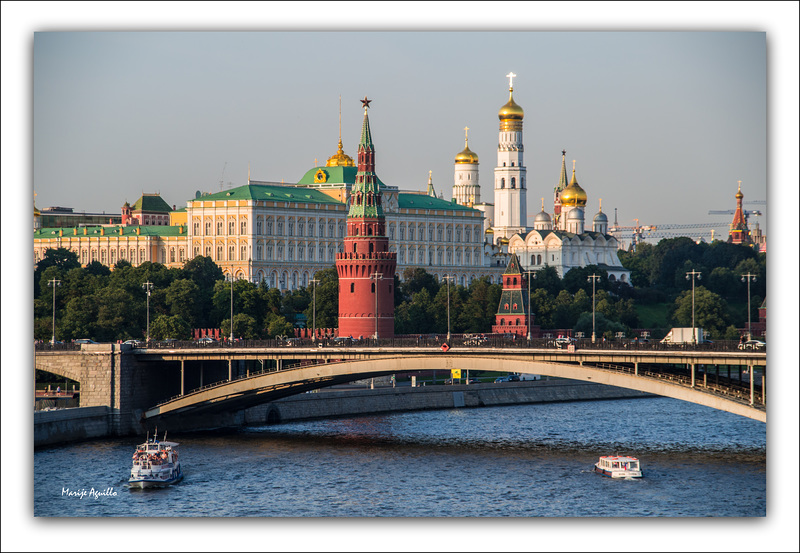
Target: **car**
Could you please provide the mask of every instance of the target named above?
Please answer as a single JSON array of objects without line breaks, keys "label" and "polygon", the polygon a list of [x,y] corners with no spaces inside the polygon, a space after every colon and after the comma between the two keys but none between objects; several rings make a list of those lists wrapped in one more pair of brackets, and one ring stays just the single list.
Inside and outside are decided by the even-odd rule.
[{"label": "car", "polygon": [[299,346],[301,341],[299,338],[294,337],[292,338],[286,338],[282,340],[278,345],[291,347],[295,346]]},{"label": "car", "polygon": [[332,339],[332,344],[335,346],[339,346],[343,347],[352,345],[353,341],[353,339],[349,337],[336,337]]},{"label": "car", "polygon": [[123,342],[123,344],[127,344],[132,346],[133,347],[143,347],[145,346],[145,342],[139,340],[131,339]]},{"label": "car", "polygon": [[764,349],[766,346],[765,342],[756,339],[752,339],[741,343],[737,346],[739,350],[757,350]]},{"label": "car", "polygon": [[74,343],[79,344],[96,344],[99,343],[91,339],[76,339],[75,338]]},{"label": "car", "polygon": [[478,384],[482,382],[476,378],[473,377],[468,379],[468,384]]},{"label": "car", "polygon": [[519,382],[520,380],[520,376],[516,374],[512,374],[508,376],[508,381],[511,382]]},{"label": "car", "polygon": [[573,345],[577,342],[574,338],[566,336],[559,336],[554,342],[556,347],[559,349],[563,349],[568,347],[569,345]]},{"label": "car", "polygon": [[195,343],[201,345],[208,345],[215,344],[216,340],[210,337],[206,336],[207,337],[203,337],[196,340]]}]

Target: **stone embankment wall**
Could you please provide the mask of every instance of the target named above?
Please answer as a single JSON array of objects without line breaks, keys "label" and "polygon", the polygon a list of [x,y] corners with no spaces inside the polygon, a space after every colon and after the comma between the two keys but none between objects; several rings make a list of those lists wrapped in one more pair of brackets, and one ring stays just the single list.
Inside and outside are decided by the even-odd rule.
[{"label": "stone embankment wall", "polygon": [[468,408],[520,404],[629,398],[656,397],[643,392],[598,384],[569,380],[543,380],[525,382],[467,385],[385,388],[325,391],[297,395],[245,410],[240,424],[251,425],[340,416],[354,416],[385,412],[436,409]]},{"label": "stone embankment wall", "polygon": [[112,419],[110,415],[110,408],[105,406],[97,406],[34,412],[34,443],[35,447],[102,437],[112,434],[110,423]]}]

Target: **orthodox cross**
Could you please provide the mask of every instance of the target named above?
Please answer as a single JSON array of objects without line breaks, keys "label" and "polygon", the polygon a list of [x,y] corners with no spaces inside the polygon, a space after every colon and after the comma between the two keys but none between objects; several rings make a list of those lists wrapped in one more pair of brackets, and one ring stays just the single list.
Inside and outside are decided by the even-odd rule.
[{"label": "orthodox cross", "polygon": [[510,89],[513,89],[513,78],[517,76],[512,72],[505,76],[509,78],[509,83]]}]

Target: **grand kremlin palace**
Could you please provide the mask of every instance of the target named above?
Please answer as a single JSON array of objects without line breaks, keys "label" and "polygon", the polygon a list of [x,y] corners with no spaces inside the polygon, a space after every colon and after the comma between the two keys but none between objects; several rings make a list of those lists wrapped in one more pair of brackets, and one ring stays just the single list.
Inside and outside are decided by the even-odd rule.
[{"label": "grand kremlin palace", "polygon": [[[150,261],[177,268],[196,256],[208,256],[224,271],[226,278],[245,279],[285,290],[307,286],[316,271],[334,267],[336,253],[342,252],[349,195],[358,170],[352,158],[344,153],[340,132],[337,152],[323,165],[309,169],[295,185],[249,179],[246,185],[215,193],[199,194],[180,209],[172,209],[158,194],[144,194],[135,204],[122,206],[122,223],[41,229],[40,213],[34,206],[34,262],[40,261],[46,249],[64,247],[75,252],[82,266],[95,261],[111,267],[123,258],[135,265]],[[534,270],[553,264],[562,275],[571,268],[597,263],[612,276],[626,281],[630,274],[618,263],[616,238],[607,234],[607,222],[584,232],[582,216],[587,196],[574,177],[567,186],[563,158],[561,180],[555,187],[553,214],[539,213],[532,228],[527,225],[525,168],[523,160],[522,128],[523,110],[514,102],[512,80],[509,81],[509,101],[499,110],[500,127],[492,203],[481,202],[478,178],[478,157],[467,145],[455,158],[454,184],[451,202],[435,195],[430,174],[426,191],[403,191],[379,181],[390,250],[397,253],[397,273],[401,278],[405,269],[422,267],[438,279],[451,274],[461,286],[485,276],[493,283],[500,283],[511,253],[518,254],[523,269]],[[380,133],[375,139],[377,155],[380,160]],[[606,219],[601,210],[594,222]]]}]

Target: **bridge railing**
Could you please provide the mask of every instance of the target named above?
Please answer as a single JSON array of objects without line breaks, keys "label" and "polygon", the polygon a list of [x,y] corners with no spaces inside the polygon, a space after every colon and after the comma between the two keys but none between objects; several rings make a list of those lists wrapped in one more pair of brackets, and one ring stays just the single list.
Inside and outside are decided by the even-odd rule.
[{"label": "bridge railing", "polygon": [[[749,382],[738,384],[732,379],[705,372],[699,368],[695,374],[695,384],[694,388],[730,398],[749,402],[750,394]],[[662,372],[655,372],[641,369],[637,372],[633,367],[602,363],[587,364],[583,366],[592,366],[600,369],[631,374],[637,373],[641,377],[645,377],[668,381],[691,388],[692,381],[691,376],[669,369]],[[754,382],[754,390],[757,396],[763,398],[761,384]],[[709,376],[714,376],[714,383],[709,380]],[[722,381],[721,385],[716,383],[717,380]],[[706,378],[703,384],[703,377],[704,373]]]},{"label": "bridge railing", "polygon": [[[404,335],[391,338],[356,338],[344,337],[322,338],[315,340],[308,338],[242,340],[236,339],[232,341],[228,339],[208,343],[188,340],[174,340],[141,342],[133,347],[140,349],[153,349],[157,350],[172,349],[199,349],[214,348],[261,349],[305,347],[332,348],[342,347],[395,348],[441,348],[445,342],[449,348],[522,348],[566,350],[567,346],[551,338],[539,338],[528,341],[525,337],[484,334],[452,334],[448,343],[446,335],[438,334],[423,334],[421,335]],[[699,344],[663,344],[659,341],[618,340],[598,341],[593,344],[590,339],[580,339],[572,341],[576,350],[663,351],[716,351],[729,352],[738,350],[739,342],[735,340],[723,340]],[[80,351],[80,344],[63,344],[35,343],[35,351]],[[760,352],[767,352],[764,347]]]}]

